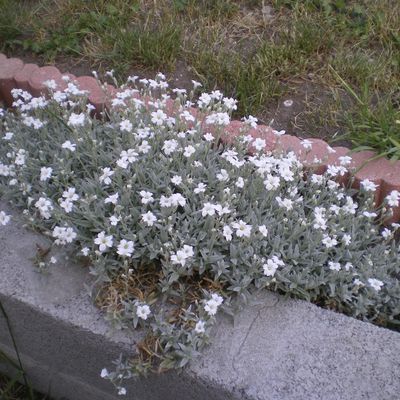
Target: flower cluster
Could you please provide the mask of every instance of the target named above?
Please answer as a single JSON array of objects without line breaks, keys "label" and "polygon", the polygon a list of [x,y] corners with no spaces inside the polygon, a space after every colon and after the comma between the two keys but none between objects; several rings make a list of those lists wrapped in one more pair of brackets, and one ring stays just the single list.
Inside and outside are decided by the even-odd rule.
[{"label": "flower cluster", "polygon": [[[341,187],[334,179],[348,173],[349,157],[342,157],[340,166],[329,166],[325,175],[306,172],[294,153],[280,154],[265,151],[265,141],[247,134],[258,122],[251,116],[245,119],[244,132],[228,149],[219,141],[237,101],[225,97],[218,91],[201,94],[196,102],[192,91],[176,90],[173,98],[164,90],[169,86],[161,73],[155,80],[139,80],[132,76],[110,101],[108,111],[96,119],[84,92],[71,80],[63,92],[49,82],[53,92],[51,99],[35,98],[20,90],[14,91],[16,112],[3,112],[0,136],[0,185],[2,193],[52,235],[56,245],[73,245],[92,263],[92,271],[99,283],[116,282],[122,290],[114,309],[109,305],[111,315],[125,327],[145,327],[157,338],[160,368],[182,367],[206,344],[218,310],[228,310],[235,296],[245,296],[265,288],[332,305],[355,317],[392,324],[399,323],[399,249],[394,238],[399,225],[381,227],[381,222],[400,202],[400,192],[392,191],[386,198],[382,209],[375,209],[373,199],[376,184],[367,180],[362,182],[359,194]],[[146,361],[140,358],[137,363],[116,372],[103,371],[102,376],[115,381],[120,395],[126,394],[120,381],[146,368]],[[0,227],[10,222],[10,217],[0,210]],[[313,143],[303,140],[303,146],[308,149]],[[276,133],[278,142],[284,131]]]}]

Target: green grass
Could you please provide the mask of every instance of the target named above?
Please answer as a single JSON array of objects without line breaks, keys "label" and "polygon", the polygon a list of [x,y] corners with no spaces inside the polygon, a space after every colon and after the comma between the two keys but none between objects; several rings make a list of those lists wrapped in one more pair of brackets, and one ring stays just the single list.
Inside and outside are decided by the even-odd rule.
[{"label": "green grass", "polygon": [[[296,121],[291,121],[294,132],[303,135],[328,128],[361,146],[372,146],[380,152],[392,151],[394,144],[400,141],[398,124],[389,128],[397,118],[400,78],[400,2],[396,0],[168,0],[67,0],[63,1],[47,0],[26,1],[0,0],[0,49],[9,53],[22,50],[32,53],[42,62],[62,62],[81,63],[101,72],[113,68],[119,77],[126,77],[129,73],[144,74],[159,70],[172,74],[179,63],[188,71],[182,80],[189,82],[193,78],[201,80],[206,89],[218,88],[240,100],[238,115],[251,114],[258,116],[261,121],[269,122],[277,106],[286,98],[298,99],[300,109]],[[337,78],[337,74],[359,96],[363,97],[363,107]],[[304,86],[312,88],[318,94],[311,102],[306,96]]]}]

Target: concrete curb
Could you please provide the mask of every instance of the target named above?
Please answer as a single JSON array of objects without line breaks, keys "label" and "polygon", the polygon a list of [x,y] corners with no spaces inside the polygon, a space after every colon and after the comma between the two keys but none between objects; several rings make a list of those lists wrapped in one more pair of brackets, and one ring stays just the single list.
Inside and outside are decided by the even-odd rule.
[{"label": "concrete curb", "polygon": [[[349,149],[341,147],[332,149],[325,141],[318,139],[308,139],[314,144],[310,150],[305,149],[297,137],[288,134],[278,140],[274,137],[272,128],[260,125],[249,133],[254,137],[259,137],[266,140],[266,150],[279,149],[283,151],[294,151],[307,167],[311,168],[317,173],[324,173],[329,165],[339,165],[339,156],[348,155],[353,156],[352,169],[356,171],[353,186],[358,189],[361,180],[369,179],[378,185],[376,193],[377,205],[381,204],[386,196],[393,190],[400,191],[400,161],[391,161],[385,158],[377,159],[366,164],[367,160],[377,155],[368,151],[353,153]],[[14,88],[22,88],[36,96],[48,93],[44,81],[52,79],[63,89],[66,84],[61,77],[67,75],[74,78],[71,74],[66,73],[62,74],[58,69],[52,66],[36,67],[32,64],[24,64],[20,59],[7,57],[0,53],[0,101],[3,100],[9,107],[12,103],[12,97],[10,91]],[[93,77],[85,76],[76,79],[81,88],[89,91],[89,100],[98,112],[107,108],[107,100],[102,89]],[[239,135],[244,123],[235,119],[226,128],[227,135],[222,138],[226,143],[232,143],[232,137]],[[393,216],[386,223],[400,222],[400,206],[392,208]],[[342,184],[349,184],[350,175],[338,178]],[[108,93],[116,93],[116,88],[108,84]],[[197,115],[197,110],[193,108],[192,112]]]},{"label": "concrete curb", "polygon": [[[126,385],[128,392],[127,399],[144,400],[226,400],[230,399],[273,400],[351,400],[397,400],[400,390],[400,334],[329,311],[303,301],[287,299],[273,293],[267,292],[256,297],[234,320],[220,315],[213,337],[213,342],[197,361],[180,373],[173,372],[141,378]],[[24,228],[20,219],[3,201],[0,208],[13,215],[13,223],[0,228],[0,299],[8,315],[23,364],[34,387],[45,393],[50,392],[54,399],[83,400],[111,400],[119,398],[110,384],[99,377],[101,369],[122,354],[131,355],[135,344],[141,337],[141,332],[131,333],[112,330],[98,309],[93,306],[84,289],[84,284],[90,282],[90,277],[85,269],[68,261],[64,252],[55,253],[58,261],[48,274],[37,273],[32,260],[37,245],[46,245],[47,239]],[[15,356],[4,318],[0,314],[0,349],[11,357]],[[8,365],[0,365],[0,370],[13,374]]]}]

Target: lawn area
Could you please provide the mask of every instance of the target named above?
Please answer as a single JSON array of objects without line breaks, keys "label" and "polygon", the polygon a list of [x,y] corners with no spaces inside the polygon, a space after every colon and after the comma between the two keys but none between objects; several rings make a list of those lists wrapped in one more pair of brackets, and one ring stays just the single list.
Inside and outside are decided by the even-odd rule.
[{"label": "lawn area", "polygon": [[[206,90],[217,88],[239,100],[237,115],[253,114],[262,122],[302,137],[316,136],[331,140],[345,135],[356,146],[370,146],[395,158],[400,157],[400,2],[396,0],[244,0],[130,0],[88,0],[42,0],[28,1],[0,0],[0,50],[10,56],[14,55],[40,63],[54,63],[62,69],[78,74],[114,69],[119,77],[124,78],[130,74],[151,77],[158,71],[167,72],[173,86],[189,87],[192,79],[200,80]],[[293,100],[290,107],[284,105],[284,100]]]}]

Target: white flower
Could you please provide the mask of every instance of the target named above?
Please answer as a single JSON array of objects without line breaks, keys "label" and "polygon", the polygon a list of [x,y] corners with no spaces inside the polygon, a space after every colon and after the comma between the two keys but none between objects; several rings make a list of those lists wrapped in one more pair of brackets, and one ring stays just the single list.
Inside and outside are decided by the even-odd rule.
[{"label": "white flower", "polygon": [[199,82],[194,80],[190,81],[192,82],[194,89],[201,87],[202,87],[202,84]]},{"label": "white flower", "polygon": [[288,211],[293,209],[293,200],[287,198],[281,199],[281,197],[279,196],[277,196],[276,199],[277,202],[280,207],[285,208],[288,210]]},{"label": "white flower", "polygon": [[55,243],[55,244],[60,245],[64,245],[68,243],[72,243],[73,241],[77,236],[76,232],[70,227],[62,227],[56,226],[53,230],[53,237],[56,238]]},{"label": "white flower", "polygon": [[150,211],[146,212],[148,213],[142,214],[142,222],[143,222],[148,226],[153,226],[154,224],[157,220],[156,216]]},{"label": "white flower", "polygon": [[224,112],[216,112],[218,113],[213,113],[207,116],[205,120],[206,124],[212,124],[224,126],[228,125],[230,122],[230,117],[228,113]]},{"label": "white flower", "polygon": [[351,235],[347,234],[344,234],[342,238],[343,243],[347,246],[351,243]]},{"label": "white flower", "polygon": [[264,181],[265,188],[268,190],[276,190],[280,185],[280,179],[279,177],[268,174],[266,177],[266,179]]},{"label": "white flower", "polygon": [[146,204],[150,203],[154,201],[153,194],[150,192],[142,190],[142,191],[139,192],[140,196],[141,196],[141,200],[142,204]]},{"label": "white flower", "polygon": [[384,228],[381,233],[382,237],[385,239],[387,239],[391,237],[392,233],[392,231],[390,229],[386,228]]},{"label": "white flower", "polygon": [[194,255],[193,247],[188,245],[184,245],[182,250],[185,254],[187,258],[193,257]]},{"label": "white flower", "polygon": [[215,315],[217,311],[219,306],[222,304],[223,300],[223,298],[217,294],[213,293],[211,299],[205,302],[205,306],[204,308],[207,313],[211,316]]},{"label": "white flower", "polygon": [[379,292],[384,284],[383,282],[377,279],[373,278],[369,278],[368,281],[368,282],[373,289]]},{"label": "white flower", "polygon": [[11,140],[14,135],[14,133],[10,132],[6,132],[4,138],[4,140]]},{"label": "white flower", "polygon": [[170,199],[172,206],[177,206],[179,205],[183,207],[186,203],[186,199],[179,193],[175,193],[170,196]]},{"label": "white flower", "polygon": [[178,142],[174,139],[170,139],[172,140],[166,140],[163,145],[163,149],[164,153],[168,156],[175,152],[178,146]]},{"label": "white flower", "polygon": [[368,179],[365,179],[360,182],[360,183],[362,187],[365,191],[375,192],[378,186],[373,182]]},{"label": "white flower", "polygon": [[225,106],[228,110],[237,110],[237,105],[236,105],[238,101],[236,99],[224,97],[223,100],[223,102]]},{"label": "white flower", "polygon": [[194,329],[197,334],[201,334],[205,332],[205,322],[201,320],[199,320],[196,324]]},{"label": "white flower", "polygon": [[166,121],[168,117],[163,111],[159,109],[155,112],[152,112],[151,115],[151,120],[155,125],[159,126],[163,125],[164,121]]},{"label": "white flower", "polygon": [[149,306],[145,304],[146,305],[141,305],[137,306],[137,308],[136,313],[138,317],[144,320],[147,320],[148,317],[151,313],[150,307]]},{"label": "white flower", "polygon": [[109,217],[110,224],[113,226],[116,226],[121,219],[121,218],[115,215],[111,215],[113,216]]},{"label": "white flower", "polygon": [[362,214],[364,216],[368,218],[373,218],[377,217],[377,213],[373,212],[364,211]]},{"label": "white flower", "polygon": [[45,181],[49,179],[50,179],[53,169],[50,167],[42,167],[40,171],[40,181]]},{"label": "white flower", "polygon": [[269,236],[268,235],[268,230],[266,226],[265,225],[261,225],[257,228],[259,228],[259,232],[265,237]]},{"label": "white flower", "polygon": [[62,197],[69,201],[73,202],[78,200],[79,199],[79,195],[76,194],[76,189],[74,188],[69,188],[63,192]]},{"label": "white flower", "polygon": [[68,123],[68,125],[73,127],[82,126],[85,124],[85,114],[83,113],[78,114],[74,113],[72,113],[69,118]]},{"label": "white flower", "polygon": [[398,207],[400,203],[400,192],[396,190],[393,190],[390,194],[386,196],[386,200],[390,207]]},{"label": "white flower", "polygon": [[194,154],[196,150],[195,149],[192,145],[189,145],[184,148],[184,153],[182,154],[186,157],[189,157]]},{"label": "white flower", "polygon": [[284,130],[276,131],[278,130],[273,130],[274,135],[278,136],[279,137],[285,135],[286,131]]},{"label": "white flower", "polygon": [[132,132],[133,127],[132,123],[128,120],[122,120],[119,125],[121,131],[124,132],[124,131],[128,132]]},{"label": "white flower", "polygon": [[249,125],[253,128],[256,128],[257,126],[258,119],[257,118],[250,115],[248,117],[244,117],[243,119],[244,123]]},{"label": "white flower", "polygon": [[256,138],[253,142],[252,144],[257,151],[260,151],[264,149],[266,145],[266,141],[264,139],[260,138]]},{"label": "white flower", "polygon": [[5,165],[0,162],[0,176],[9,176],[10,174],[10,167],[6,165]]},{"label": "white flower", "polygon": [[167,208],[172,206],[172,202],[171,197],[167,197],[163,195],[162,195],[160,199],[160,206],[163,208]]},{"label": "white flower", "polygon": [[331,248],[337,245],[338,243],[335,237],[331,237],[327,235],[324,235],[322,242],[327,248]]},{"label": "white flower", "polygon": [[208,142],[212,142],[214,140],[214,136],[210,133],[205,133],[203,136],[206,141]]},{"label": "white flower", "polygon": [[245,182],[243,178],[242,177],[238,177],[238,178],[235,184],[238,188],[243,188],[245,184]]},{"label": "white flower", "polygon": [[181,184],[182,182],[182,177],[177,175],[175,175],[171,180],[172,183],[177,186]]},{"label": "white flower", "polygon": [[345,270],[348,271],[353,268],[354,268],[353,264],[349,262],[345,262],[347,263],[344,265]]},{"label": "white flower", "polygon": [[173,252],[171,255],[171,262],[174,264],[180,264],[181,266],[185,266],[187,258],[188,258],[185,252],[181,250],[178,250],[175,255]]},{"label": "white flower", "polygon": [[122,239],[119,243],[117,249],[117,254],[124,257],[131,257],[134,250],[134,245],[133,241],[128,241],[124,239]]},{"label": "white flower", "polygon": [[108,167],[104,168],[102,168],[102,174],[99,178],[99,181],[107,185],[111,184],[111,176],[113,176],[114,172]]},{"label": "white flower", "polygon": [[285,265],[283,261],[278,257],[276,256],[271,257],[273,258],[268,259],[266,263],[264,264],[263,265],[263,269],[264,275],[269,276],[271,276],[270,277],[275,275],[276,271],[280,266],[284,266]]},{"label": "white flower", "polygon": [[118,192],[114,194],[107,197],[104,201],[105,204],[111,203],[115,205],[117,204],[119,196],[119,194]]},{"label": "white flower", "polygon": [[321,185],[324,183],[324,176],[315,174],[312,174],[311,178],[311,182],[314,184]]},{"label": "white flower", "polygon": [[231,241],[232,240],[232,236],[233,232],[229,225],[225,225],[223,228],[223,235],[227,241]]},{"label": "white flower", "polygon": [[7,215],[4,211],[0,211],[0,225],[4,226],[8,224],[10,220],[10,215]]},{"label": "white flower", "polygon": [[204,193],[207,186],[203,183],[199,183],[195,189],[194,188],[194,192],[195,194]]},{"label": "white flower", "polygon": [[72,211],[73,207],[73,202],[67,199],[59,199],[60,207],[64,209],[66,213],[70,213]]},{"label": "white flower", "polygon": [[143,140],[143,141],[138,148],[139,152],[145,154],[146,154],[150,151],[151,147],[148,142],[147,140]]},{"label": "white flower", "polygon": [[107,369],[105,368],[104,367],[101,371],[101,375],[100,373],[101,378],[105,378],[108,377],[109,373]]},{"label": "white flower", "polygon": [[36,119],[30,116],[25,116],[22,121],[23,124],[29,127],[32,127],[37,130],[44,126],[44,123],[38,119]]},{"label": "white flower", "polygon": [[53,206],[51,200],[48,199],[43,197],[40,197],[35,203],[35,207],[38,208],[39,211],[41,215],[44,219],[49,219],[51,216],[50,211],[53,210]]},{"label": "white flower", "polygon": [[228,172],[224,169],[221,169],[220,174],[219,172],[216,176],[219,181],[221,181],[225,182],[229,180],[229,176]]},{"label": "white flower", "polygon": [[18,150],[15,160],[15,164],[18,165],[24,165],[26,160],[26,151],[23,149],[19,149],[21,150]]},{"label": "white flower", "polygon": [[208,215],[209,216],[213,216],[216,212],[216,205],[208,202],[205,202],[202,209],[202,216],[204,217]]},{"label": "white flower", "polygon": [[202,108],[207,107],[210,103],[212,99],[210,95],[206,93],[202,93],[199,98],[199,99],[197,103],[200,108]]},{"label": "white flower", "polygon": [[118,395],[126,395],[127,393],[126,388],[122,387],[119,387],[118,390]]},{"label": "white flower", "polygon": [[341,267],[340,263],[331,261],[329,262],[328,263],[329,269],[332,270],[336,271],[340,271]]},{"label": "white flower", "polygon": [[99,246],[99,250],[101,253],[105,251],[113,245],[113,237],[112,235],[106,236],[105,231],[103,231],[98,234],[96,239],[94,241],[95,244]]},{"label": "white flower", "polygon": [[57,88],[57,84],[55,80],[53,79],[49,80],[47,80],[42,83],[48,88],[52,90],[58,89]]},{"label": "white flower", "polygon": [[81,249],[81,254],[82,252],[83,256],[87,257],[89,255],[90,249],[87,247],[85,247]]},{"label": "white flower", "polygon": [[218,307],[218,306],[215,301],[211,299],[212,300],[207,301],[204,308],[207,313],[211,316],[215,315],[217,313]]},{"label": "white flower", "polygon": [[68,140],[64,142],[61,147],[64,149],[67,149],[71,151],[72,152],[74,152],[76,148],[76,144],[72,143],[72,142]]},{"label": "white flower", "polygon": [[234,222],[232,223],[232,227],[237,231],[235,232],[238,237],[250,237],[251,233],[252,226],[247,224],[242,220],[237,221],[239,222]]},{"label": "white flower", "polygon": [[223,302],[223,297],[222,297],[219,295],[215,293],[214,292],[211,296],[212,300],[214,300],[216,302],[217,306],[220,306]]}]

